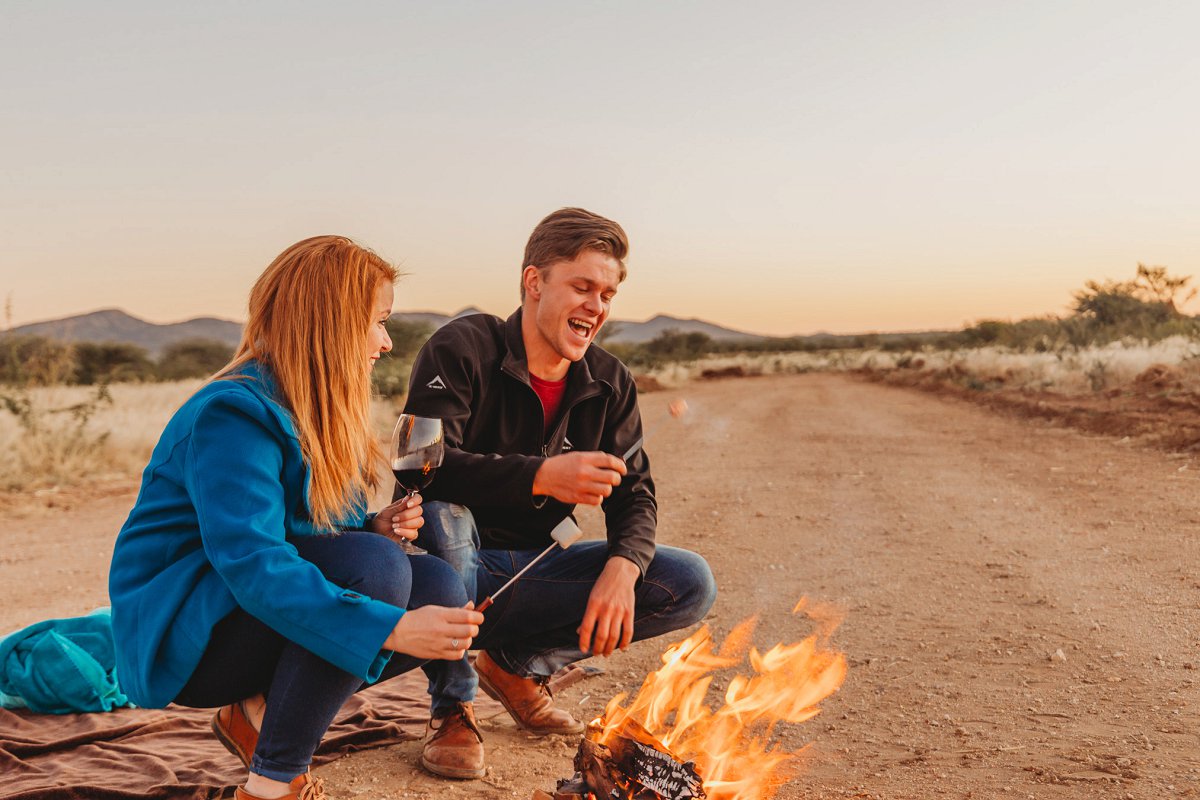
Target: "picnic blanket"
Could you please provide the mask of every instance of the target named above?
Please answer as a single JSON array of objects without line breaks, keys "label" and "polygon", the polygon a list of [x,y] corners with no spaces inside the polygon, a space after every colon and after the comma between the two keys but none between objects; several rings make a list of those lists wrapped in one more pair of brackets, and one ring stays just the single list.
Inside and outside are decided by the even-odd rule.
[{"label": "picnic blanket", "polygon": [[[213,736],[210,726],[213,710],[171,707],[156,710],[127,708],[104,713],[45,715],[22,709],[0,711],[0,798],[8,800],[206,800],[219,797],[246,780],[244,767]],[[418,669],[358,693],[345,704],[314,757],[314,766],[332,762],[344,754],[421,738],[428,718],[427,679]],[[558,673],[550,684],[556,691],[598,672],[597,668],[574,665]],[[475,702],[477,715],[484,718],[503,712],[499,703],[480,693]]]}]

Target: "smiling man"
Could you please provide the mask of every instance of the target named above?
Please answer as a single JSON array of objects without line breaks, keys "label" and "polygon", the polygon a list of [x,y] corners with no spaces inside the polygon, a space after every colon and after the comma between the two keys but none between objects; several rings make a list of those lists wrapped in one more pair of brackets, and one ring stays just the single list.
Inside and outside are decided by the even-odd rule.
[{"label": "smiling man", "polygon": [[705,560],[689,551],[654,544],[657,508],[648,459],[641,449],[626,463],[620,457],[642,436],[635,381],[625,365],[594,343],[626,272],[627,237],[619,224],[577,207],[554,211],[537,225],[527,244],[521,276],[521,307],[506,320],[482,314],[455,319],[435,333],[418,354],[411,376],[406,412],[444,420],[446,447],[445,462],[426,491],[425,522],[416,543],[454,566],[477,603],[497,589],[553,541],[549,532],[580,504],[603,506],[607,539],[580,542],[565,550],[556,548],[494,602],[474,643],[480,650],[473,670],[468,662],[432,662],[429,668],[432,714],[421,759],[424,767],[438,775],[471,779],[484,775],[484,751],[471,706],[478,685],[502,703],[520,727],[535,734],[582,732],[583,725],[553,703],[546,684],[556,670],[592,655],[607,656],[633,642],[683,628],[701,620],[715,600],[716,586]]}]

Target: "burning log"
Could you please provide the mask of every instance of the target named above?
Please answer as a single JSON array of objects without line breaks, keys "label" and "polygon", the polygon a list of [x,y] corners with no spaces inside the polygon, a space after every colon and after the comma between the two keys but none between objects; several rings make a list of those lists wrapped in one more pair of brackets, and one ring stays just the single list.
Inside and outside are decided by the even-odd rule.
[{"label": "burning log", "polygon": [[638,723],[626,717],[615,729],[607,731],[602,721],[590,723],[573,761],[577,772],[571,779],[560,781],[552,800],[583,800],[587,798],[604,798],[614,800],[690,800],[694,798],[706,798],[701,779],[693,763],[681,761]]},{"label": "burning log", "polygon": [[[826,618],[822,632],[790,645],[779,644],[762,654],[748,645],[754,622],[749,619],[734,629],[719,650],[714,650],[707,627],[669,648],[663,656],[663,668],[649,675],[628,707],[621,705],[626,696],[620,694],[609,703],[603,715],[588,725],[574,760],[575,776],[558,782],[556,793],[535,792],[533,800],[767,800],[789,778],[796,755],[773,747],[769,736],[777,723],[800,723],[819,713],[819,703],[839,688],[846,674],[845,656],[824,645],[836,622]],[[724,705],[714,711],[704,703],[714,670],[735,666],[747,649],[754,676],[737,675],[729,682]],[[793,612],[804,610],[817,620],[801,601]]]}]

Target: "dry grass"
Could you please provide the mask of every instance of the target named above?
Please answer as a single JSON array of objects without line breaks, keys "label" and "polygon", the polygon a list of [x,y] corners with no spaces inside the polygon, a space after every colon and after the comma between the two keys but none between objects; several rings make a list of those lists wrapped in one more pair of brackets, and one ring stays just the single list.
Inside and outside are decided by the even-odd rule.
[{"label": "dry grass", "polygon": [[95,388],[58,386],[28,389],[23,393],[30,403],[30,410],[22,417],[9,413],[0,414],[0,487],[10,490],[34,489],[83,483],[135,474],[146,462],[160,432],[173,411],[200,385],[199,380],[164,384],[119,384],[109,387],[111,402],[94,403],[94,410],[84,425],[66,409],[94,402],[96,394]]},{"label": "dry grass", "polygon": [[694,361],[673,363],[643,372],[666,387],[677,387],[701,377],[706,371],[719,372],[731,369],[739,369],[746,375],[783,374],[797,374],[815,371],[836,371],[861,368],[868,365],[868,360],[874,357],[874,351],[842,350],[813,353],[799,352],[742,354],[711,356]]},{"label": "dry grass", "polygon": [[1074,394],[1098,391],[1128,383],[1154,364],[1162,364],[1174,367],[1195,365],[1200,368],[1200,342],[1178,335],[1152,344],[1140,342],[1119,342],[1097,347],[1046,353],[1019,352],[997,347],[973,349],[896,352],[877,350],[850,350],[713,356],[691,362],[670,364],[645,373],[666,387],[676,387],[703,376],[705,372],[720,372],[735,369],[746,375],[858,370],[888,371],[900,369],[915,369],[929,371],[949,370],[987,384],[1000,384],[1012,388],[1029,388],[1066,394]]},{"label": "dry grass", "polygon": [[[61,411],[95,399],[95,388],[60,386],[30,389],[25,392],[32,405],[27,419],[34,424],[24,427],[16,415],[0,410],[0,490],[15,491],[41,490],[87,484],[100,480],[135,480],[147,462],[161,433],[173,413],[204,383],[201,379],[167,383],[115,384],[109,387],[112,402],[97,403],[94,412],[82,427],[70,413]],[[381,439],[389,435],[399,409],[395,399],[376,399],[372,416]]]},{"label": "dry grass", "polygon": [[[83,387],[52,387],[27,390],[37,423],[33,430],[22,427],[17,416],[0,410],[0,490],[15,492],[82,485],[101,480],[135,480],[147,461],[162,430],[174,411],[203,384],[199,379],[172,383],[118,384],[110,387],[112,403],[100,404],[82,429],[69,413],[54,413],[94,398],[94,389]],[[1184,337],[1175,337],[1150,345],[1142,343],[1118,343],[1075,351],[1024,353],[995,348],[949,351],[890,352],[867,350],[715,356],[687,363],[670,364],[647,373],[666,387],[678,387],[709,372],[737,369],[743,375],[858,370],[892,371],[904,369],[934,372],[946,370],[982,383],[1076,395],[1127,384],[1155,363],[1200,372],[1200,343]],[[380,398],[374,402],[373,417],[378,436],[386,442],[403,400]]]},{"label": "dry grass", "polygon": [[967,350],[908,353],[870,353],[866,359],[868,368],[883,371],[903,368],[930,371],[947,371],[972,378],[985,385],[1002,385],[1007,388],[1033,389],[1067,395],[1086,394],[1126,385],[1154,365],[1164,365],[1190,371],[1191,366],[1200,366],[1200,342],[1184,337],[1172,337],[1152,344],[1140,342],[1118,342],[1084,349],[1042,353],[1016,352],[996,347]]}]

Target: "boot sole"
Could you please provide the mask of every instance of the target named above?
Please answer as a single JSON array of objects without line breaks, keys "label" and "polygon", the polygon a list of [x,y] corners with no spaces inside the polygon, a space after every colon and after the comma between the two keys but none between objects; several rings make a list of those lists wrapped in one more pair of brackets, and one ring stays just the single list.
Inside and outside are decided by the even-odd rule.
[{"label": "boot sole", "polygon": [[219,723],[217,715],[212,718],[211,728],[215,736],[221,744],[241,761],[245,767],[250,768],[250,760],[245,757],[238,746],[233,739],[226,735]]},{"label": "boot sole", "polygon": [[463,768],[447,767],[435,764],[427,760],[422,753],[420,761],[422,767],[426,770],[438,776],[464,780],[475,779],[479,779],[485,776],[486,768],[475,769]]},{"label": "boot sole", "polygon": [[524,723],[518,714],[509,704],[503,694],[493,687],[485,675],[477,670],[478,684],[488,696],[501,703],[519,728],[529,733],[540,736],[559,734],[571,735],[584,732],[585,727],[583,723],[576,722],[577,727],[567,728],[537,728]]}]

